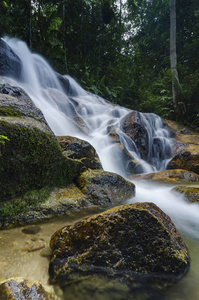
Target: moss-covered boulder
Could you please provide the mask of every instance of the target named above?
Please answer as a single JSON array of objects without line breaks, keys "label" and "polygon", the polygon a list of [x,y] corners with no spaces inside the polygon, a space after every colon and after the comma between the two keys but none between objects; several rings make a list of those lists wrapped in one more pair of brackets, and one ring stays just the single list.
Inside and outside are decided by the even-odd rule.
[{"label": "moss-covered boulder", "polygon": [[126,282],[131,281],[138,277],[148,281],[158,278],[159,283],[163,278],[166,280],[179,279],[188,271],[190,262],[188,250],[184,242],[175,227],[170,218],[164,213],[153,203],[135,203],[121,206],[110,209],[102,213],[84,219],[73,225],[65,227],[59,230],[52,236],[50,244],[53,251],[53,256],[51,260],[49,270],[51,283],[57,283],[65,285],[74,280],[79,280],[93,274],[97,274],[111,278],[120,278]]},{"label": "moss-covered boulder", "polygon": [[143,175],[131,175],[130,178],[131,179],[147,180],[157,182],[167,183],[172,184],[176,184],[194,182],[198,182],[199,180],[199,175],[193,172],[179,169],[175,169],[173,170],[166,170],[154,173],[151,173]]},{"label": "moss-covered boulder", "polygon": [[82,192],[84,194],[90,197],[93,204],[98,205],[118,205],[119,203],[123,203],[135,195],[135,185],[131,182],[127,181],[122,177],[116,173],[108,172],[101,170],[92,170],[88,169],[82,173],[77,177],[76,182],[77,185]]},{"label": "moss-covered boulder", "polygon": [[57,296],[52,288],[47,288],[47,289],[39,283],[37,282],[30,282],[22,278],[15,278],[11,279],[8,279],[2,282],[0,282],[0,299],[3,300],[23,300],[21,299],[28,300],[59,300],[60,298],[61,297]]},{"label": "moss-covered boulder", "polygon": [[178,193],[182,194],[187,201],[191,203],[199,203],[199,187],[197,188],[198,187],[182,186],[178,186],[174,188],[173,187],[172,191]]},{"label": "moss-covered boulder", "polygon": [[75,162],[68,159],[63,155],[60,147],[54,135],[49,133],[47,125],[29,117],[4,117],[0,116],[0,136],[3,136],[3,140],[0,141],[0,180],[1,184],[0,195],[0,201],[34,189],[39,189],[46,186],[56,186],[58,187],[65,186],[71,182],[77,175],[77,170]]}]

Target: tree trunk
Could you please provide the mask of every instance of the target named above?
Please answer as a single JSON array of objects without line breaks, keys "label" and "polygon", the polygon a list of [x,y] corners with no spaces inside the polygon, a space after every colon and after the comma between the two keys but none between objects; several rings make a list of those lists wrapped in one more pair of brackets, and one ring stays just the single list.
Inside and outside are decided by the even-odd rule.
[{"label": "tree trunk", "polygon": [[182,114],[179,103],[180,91],[179,84],[179,80],[177,68],[177,63],[176,44],[176,0],[170,0],[170,64],[172,75],[172,94],[174,107],[175,115],[175,119],[178,121],[182,119]]}]

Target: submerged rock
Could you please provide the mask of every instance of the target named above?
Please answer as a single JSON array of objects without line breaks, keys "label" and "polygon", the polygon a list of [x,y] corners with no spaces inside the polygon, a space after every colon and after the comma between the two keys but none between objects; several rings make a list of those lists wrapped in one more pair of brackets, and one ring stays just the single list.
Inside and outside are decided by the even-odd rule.
[{"label": "submerged rock", "polygon": [[187,201],[191,203],[199,203],[199,188],[186,186],[178,186],[174,188],[173,187],[172,191],[175,192],[182,194]]},{"label": "submerged rock", "polygon": [[189,269],[190,260],[188,250],[184,242],[175,227],[170,218],[164,213],[153,203],[135,203],[121,206],[110,209],[102,213],[83,219],[74,225],[67,226],[59,230],[52,236],[50,244],[53,251],[53,255],[49,269],[51,283],[58,283],[63,286],[75,280],[80,280],[87,276],[94,274],[111,278],[119,278],[131,283],[137,278],[146,283],[158,279],[159,283],[161,280],[170,281],[180,279]]},{"label": "submerged rock", "polygon": [[84,194],[88,196],[92,199],[92,203],[96,205],[118,205],[119,203],[123,203],[135,195],[135,185],[132,183],[126,180],[118,174],[101,170],[89,170],[91,169],[85,171],[77,178],[76,183],[82,192]]},{"label": "submerged rock", "polygon": [[131,174],[130,179],[151,180],[149,181],[159,182],[176,184],[183,183],[194,182],[198,182],[199,180],[199,175],[193,172],[188,171],[179,169],[174,169],[176,170],[167,170],[159,172],[146,174],[142,175],[132,175]]},{"label": "submerged rock", "polygon": [[0,299],[3,300],[23,300],[21,299],[28,300],[56,300],[61,299],[57,296],[56,296],[52,290],[49,292],[39,283],[37,282],[30,282],[22,278],[12,278],[14,279],[10,279],[3,281],[5,282],[0,282]]}]

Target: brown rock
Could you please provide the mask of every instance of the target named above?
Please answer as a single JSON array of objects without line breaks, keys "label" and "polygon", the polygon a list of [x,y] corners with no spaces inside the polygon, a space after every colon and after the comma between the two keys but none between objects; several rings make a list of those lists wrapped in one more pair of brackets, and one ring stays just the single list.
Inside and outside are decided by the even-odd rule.
[{"label": "brown rock", "polygon": [[84,276],[92,274],[98,274],[105,275],[110,278],[123,278],[126,282],[138,276],[147,276],[147,280],[158,277],[159,283],[161,278],[167,278],[178,279],[184,275],[189,268],[189,256],[187,248],[172,222],[170,218],[153,203],[135,203],[121,206],[110,209],[102,213],[83,219],[74,225],[67,226],[59,230],[52,236],[50,244],[53,251],[53,257],[51,261],[49,270],[51,283],[59,283],[63,285],[76,279],[80,280]]}]

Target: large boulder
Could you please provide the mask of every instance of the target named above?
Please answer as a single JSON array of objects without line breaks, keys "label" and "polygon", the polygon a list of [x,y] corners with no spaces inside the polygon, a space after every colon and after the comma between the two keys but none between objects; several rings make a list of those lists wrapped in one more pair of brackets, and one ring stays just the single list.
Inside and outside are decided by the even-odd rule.
[{"label": "large boulder", "polygon": [[96,205],[118,205],[119,203],[123,203],[135,195],[135,185],[131,182],[127,181],[119,175],[115,173],[108,172],[101,170],[92,170],[88,169],[82,173],[76,178],[76,183],[79,188],[83,193],[91,198],[92,203]]},{"label": "large boulder", "polygon": [[21,76],[21,72],[22,68],[21,61],[19,58],[12,50],[9,46],[9,45],[5,43],[3,39],[0,39],[0,75],[3,76],[7,76],[16,78],[20,78]]},{"label": "large boulder", "polygon": [[1,142],[0,169],[0,179],[2,186],[0,190],[0,197],[1,201],[7,198],[9,198],[33,189],[38,189],[47,186],[65,186],[73,180],[77,175],[77,169],[75,163],[71,160],[69,160],[63,155],[61,150],[54,135],[48,133],[42,123],[28,117],[4,117],[0,116],[0,135],[4,136]]},{"label": "large boulder", "polygon": [[197,182],[199,181],[199,175],[193,172],[184,170],[182,169],[177,169],[173,170],[166,170],[154,173],[152,173],[141,175],[131,175],[130,178],[131,179],[147,180],[157,182],[176,184],[184,183]]},{"label": "large boulder", "polygon": [[53,254],[49,268],[50,279],[51,283],[58,283],[62,286],[74,281],[81,280],[87,276],[91,276],[97,274],[109,278],[119,278],[123,281],[132,283],[137,278],[150,282],[158,278],[159,283],[163,280],[168,281],[176,280],[185,275],[189,268],[190,260],[188,250],[184,242],[175,227],[170,218],[164,213],[153,203],[137,203],[120,206],[110,209],[102,213],[83,219],[76,224],[67,226],[59,230],[52,236],[50,244]]}]

